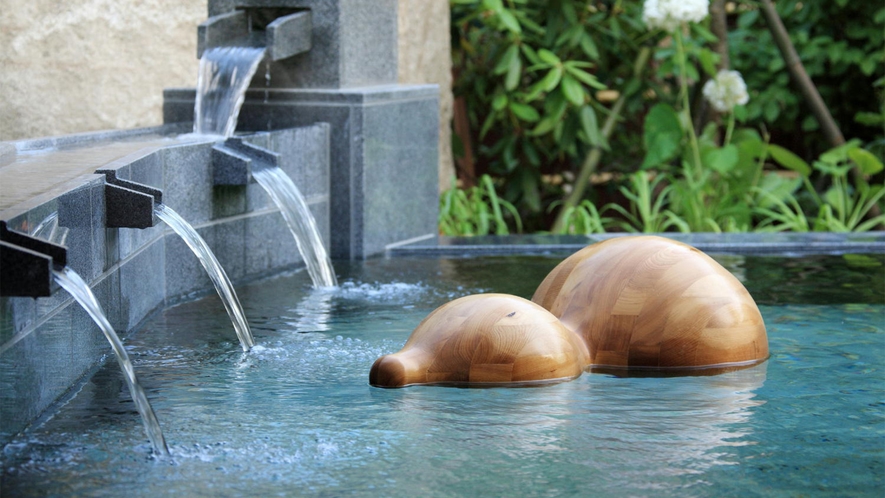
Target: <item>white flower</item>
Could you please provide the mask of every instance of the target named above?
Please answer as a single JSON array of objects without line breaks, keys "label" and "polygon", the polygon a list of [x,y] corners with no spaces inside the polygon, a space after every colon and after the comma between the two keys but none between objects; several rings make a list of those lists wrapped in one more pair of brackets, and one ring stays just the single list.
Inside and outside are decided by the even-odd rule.
[{"label": "white flower", "polygon": [[671,33],[684,22],[700,22],[708,15],[709,5],[709,0],[645,0],[642,19],[650,29],[660,28]]},{"label": "white flower", "polygon": [[718,112],[729,112],[737,105],[742,105],[747,103],[749,99],[746,85],[741,75],[738,71],[728,70],[720,70],[714,79],[707,81],[702,90],[703,95],[712,105]]}]

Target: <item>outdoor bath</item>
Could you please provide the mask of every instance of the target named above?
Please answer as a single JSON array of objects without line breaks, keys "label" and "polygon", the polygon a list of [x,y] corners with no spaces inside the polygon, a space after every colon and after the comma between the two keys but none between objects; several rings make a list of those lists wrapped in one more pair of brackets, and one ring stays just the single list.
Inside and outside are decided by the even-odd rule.
[{"label": "outdoor bath", "polygon": [[289,272],[237,288],[257,342],[251,353],[241,353],[215,295],[179,304],[157,314],[126,342],[169,443],[171,459],[153,458],[118,369],[109,361],[44,422],[14,439],[4,450],[3,495],[81,495],[124,492],[130,495],[273,495],[436,496],[493,495],[546,496],[593,495],[709,496],[714,495],[772,496],[784,493],[874,495],[881,484],[881,403],[885,378],[881,369],[883,255],[785,257],[716,255],[716,259],[740,278],[758,302],[769,331],[772,358],[757,367],[719,375],[688,377],[619,377],[588,372],[574,381],[534,388],[467,389],[432,387],[381,389],[368,386],[368,368],[379,355],[398,350],[414,327],[435,307],[458,296],[479,292],[505,292],[529,298],[535,286],[572,248],[552,254],[529,256],[398,256],[337,265],[341,288],[313,291],[305,271]]},{"label": "outdoor bath", "polygon": [[[200,134],[202,86],[163,91],[163,126],[0,142],[0,289],[0,496],[132,495],[237,496],[730,496],[830,495],[878,496],[885,485],[883,331],[885,312],[885,236],[881,233],[677,233],[679,212],[647,231],[699,248],[752,296],[767,330],[767,345],[754,341],[755,357],[725,360],[740,369],[686,371],[624,370],[600,362],[534,386],[415,386],[386,390],[371,385],[370,372],[377,358],[397,352],[429,312],[467,295],[495,293],[529,299],[559,262],[589,245],[624,234],[441,237],[442,152],[449,148],[437,85],[403,83],[397,75],[397,8],[411,2],[385,0],[212,0],[196,46],[207,60],[232,45],[252,58],[231,74],[243,77],[242,114],[213,135]],[[620,106],[590,95],[597,73],[573,54],[547,52],[536,65],[515,44],[501,48],[511,64],[487,64],[503,88],[560,70],[556,87],[494,95],[494,140],[540,137],[534,155],[602,154],[603,146],[631,150],[611,134]],[[532,45],[531,4],[491,1],[446,3],[454,11],[486,10],[451,31],[489,27],[509,43],[516,29]],[[733,130],[723,125],[723,148],[707,133],[693,155],[684,139],[686,171],[707,174],[697,185],[731,186],[727,145]],[[745,130],[736,131],[741,167],[757,168],[755,181],[774,190],[802,179],[765,157],[763,141]],[[115,344],[44,270],[61,271],[80,273],[118,338]],[[662,206],[677,182],[666,169],[676,158],[659,156],[661,171],[624,176],[621,193],[643,181]],[[828,158],[818,183],[847,177],[849,164],[875,165],[854,141]],[[605,220],[619,232],[640,215],[624,208],[615,218],[602,203],[594,221],[585,210],[585,231]],[[145,409],[132,401],[133,370],[165,440],[143,427]],[[34,273],[10,271],[10,250],[39,262]],[[488,190],[529,185],[515,177],[475,179]],[[591,180],[539,175],[552,189]],[[848,193],[881,196],[875,167],[861,174],[876,188]],[[637,79],[652,49],[645,32],[637,59]],[[864,213],[845,222],[870,229],[881,217]],[[574,133],[541,126],[556,111]],[[734,230],[738,219],[712,218],[701,226]],[[512,168],[512,147],[493,152],[499,167]],[[575,140],[574,149],[556,149],[543,135]],[[731,210],[751,198],[706,198]],[[575,50],[612,52],[573,37]],[[107,340],[132,360],[115,365]],[[598,17],[605,2],[589,4],[581,16]],[[276,189],[283,182],[304,194],[297,199]],[[197,258],[188,248],[199,237],[207,248]],[[300,250],[305,237],[322,258]],[[312,260],[329,260],[333,263],[318,272]],[[533,144],[517,146],[531,162]],[[858,205],[879,206],[881,197],[858,201]],[[496,150],[476,141],[478,156]],[[236,289],[217,285],[224,272]],[[657,119],[678,118],[654,108]],[[61,245],[46,250],[45,238]]]}]

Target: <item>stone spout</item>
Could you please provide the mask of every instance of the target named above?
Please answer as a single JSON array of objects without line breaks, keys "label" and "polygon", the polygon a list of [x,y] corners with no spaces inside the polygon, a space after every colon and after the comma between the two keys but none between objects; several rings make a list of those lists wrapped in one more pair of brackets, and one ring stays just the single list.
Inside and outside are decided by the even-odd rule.
[{"label": "stone spout", "polygon": [[213,146],[211,158],[214,185],[246,185],[253,182],[252,169],[255,164],[265,167],[272,167],[279,166],[281,156],[271,151],[244,141],[239,138],[230,138],[223,142]]},{"label": "stone spout", "polygon": [[100,169],[95,172],[106,176],[105,195],[106,224],[107,228],[136,228],[141,229],[155,226],[159,222],[153,208],[157,205],[162,203],[162,191],[142,184],[117,178],[115,169]]},{"label": "stone spout", "polygon": [[53,280],[52,273],[53,266],[62,267],[66,265],[67,255],[67,248],[31,236],[8,229],[6,221],[0,221],[0,297],[47,297],[52,295]]},{"label": "stone spout", "polygon": [[272,61],[282,60],[307,51],[311,48],[312,26],[311,12],[307,10],[294,11],[290,9],[251,8],[236,10],[211,17],[198,26],[198,58],[202,56],[203,52],[211,48],[237,46],[266,47],[266,58]]}]

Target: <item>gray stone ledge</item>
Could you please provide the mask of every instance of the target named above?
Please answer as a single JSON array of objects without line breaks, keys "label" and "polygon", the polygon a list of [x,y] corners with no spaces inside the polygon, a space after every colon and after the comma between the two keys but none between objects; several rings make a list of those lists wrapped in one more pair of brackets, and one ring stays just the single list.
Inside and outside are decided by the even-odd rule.
[{"label": "gray stone ledge", "polygon": [[[725,234],[711,233],[694,233],[690,234],[672,233],[655,234],[691,245],[705,252],[718,254],[765,255],[798,256],[802,255],[868,253],[885,254],[885,231],[855,233],[729,233]],[[608,239],[640,234],[613,233],[609,234],[573,235],[560,236],[554,235],[525,235],[458,237],[432,237],[406,244],[388,246],[386,253],[388,257],[411,255],[449,256],[514,255],[562,254],[574,252],[590,244]]]}]

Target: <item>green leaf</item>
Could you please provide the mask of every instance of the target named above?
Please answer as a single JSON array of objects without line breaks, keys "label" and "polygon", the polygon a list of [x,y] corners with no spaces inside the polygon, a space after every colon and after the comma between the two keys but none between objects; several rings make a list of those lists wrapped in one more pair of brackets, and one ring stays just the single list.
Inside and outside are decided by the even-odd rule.
[{"label": "green leaf", "polygon": [[766,145],[761,139],[755,138],[749,138],[741,140],[733,139],[733,143],[738,147],[738,162],[735,169],[741,174],[749,173],[757,171],[759,158],[765,153]]},{"label": "green leaf", "polygon": [[480,138],[484,138],[486,134],[491,128],[495,122],[496,113],[489,113],[489,114],[482,126],[480,132]]},{"label": "green leaf", "polygon": [[580,118],[583,130],[591,145],[608,149],[608,144],[598,126],[597,117],[595,112],[592,107],[588,105],[581,108]]},{"label": "green leaf", "polygon": [[568,102],[564,97],[561,92],[556,92],[548,95],[545,101],[545,113],[553,117],[554,120],[558,121],[562,120],[564,115],[568,108]]},{"label": "green leaf", "polygon": [[570,65],[570,63],[566,63],[564,66],[570,75],[578,79],[588,86],[598,89],[607,89],[606,85],[602,84],[595,76],[574,66]]},{"label": "green leaf", "polygon": [[718,38],[710,31],[700,24],[696,23],[690,23],[691,30],[702,37],[705,41],[712,44],[717,42]]},{"label": "green leaf", "polygon": [[521,50],[530,64],[535,65],[541,64],[542,62],[536,51],[532,47],[524,43],[519,46]]},{"label": "green leaf", "polygon": [[592,36],[591,36],[585,32],[580,41],[580,46],[582,50],[587,57],[592,60],[598,60],[600,56],[598,49]]},{"label": "green leaf", "polygon": [[868,126],[881,126],[885,122],[885,118],[881,113],[865,112],[861,111],[856,113],[854,117],[854,121],[860,124]]},{"label": "green leaf", "polygon": [[521,80],[522,70],[522,66],[520,58],[517,56],[512,59],[505,78],[505,88],[509,91],[515,90]]},{"label": "green leaf", "polygon": [[493,70],[493,74],[503,74],[508,71],[514,60],[518,60],[519,46],[514,44],[515,45],[510,45]]},{"label": "green leaf", "polygon": [[537,53],[538,57],[544,62],[553,65],[557,66],[561,64],[560,58],[550,51],[546,49],[540,49]]},{"label": "green leaf", "polygon": [[539,136],[544,135],[548,133],[553,130],[555,126],[558,121],[554,120],[552,117],[548,116],[543,118],[530,133],[530,135],[535,136]]},{"label": "green leaf", "polygon": [[493,110],[500,111],[506,107],[508,103],[508,99],[507,95],[503,94],[499,94],[493,99],[492,106]]},{"label": "green leaf", "polygon": [[544,78],[537,83],[530,92],[528,100],[533,100],[539,94],[544,91],[549,92],[555,88],[560,82],[562,75],[562,67],[553,67],[545,76]]},{"label": "green leaf", "polygon": [[820,155],[819,159],[823,162],[834,165],[848,160],[848,152],[859,147],[861,143],[859,139],[852,139],[846,143],[828,150]]},{"label": "green leaf", "polygon": [[515,102],[511,102],[509,106],[510,110],[521,120],[529,122],[537,122],[540,118],[539,113],[531,106],[524,104]]},{"label": "green leaf", "polygon": [[585,96],[586,95],[583,88],[579,82],[569,75],[562,76],[561,87],[562,91],[567,100],[576,106],[581,106],[584,104]]},{"label": "green leaf", "polygon": [[763,177],[758,189],[761,195],[757,196],[756,204],[760,207],[767,208],[784,201],[789,200],[802,183],[801,178],[786,178],[771,171]]},{"label": "green leaf", "polygon": [[793,171],[799,172],[803,176],[808,177],[811,173],[811,167],[802,159],[790,151],[780,146],[773,144],[768,144],[768,152],[774,160],[784,167]]},{"label": "green leaf", "polygon": [[737,165],[739,158],[739,154],[738,147],[732,143],[721,148],[712,148],[702,155],[702,163],[706,166],[720,173],[728,173]]},{"label": "green leaf", "polygon": [[664,103],[659,103],[652,107],[645,119],[644,134],[643,139],[646,150],[646,156],[641,166],[642,169],[660,165],[674,158],[678,154],[683,133],[678,115],[673,107]]},{"label": "green leaf", "polygon": [[819,161],[814,161],[813,164],[814,169],[822,172],[822,173],[836,177],[845,177],[850,169],[850,164],[843,164]]},{"label": "green leaf", "polygon": [[870,256],[861,254],[846,254],[842,256],[848,265],[852,267],[867,268],[876,268],[882,266],[882,262]]},{"label": "green leaf", "polygon": [[518,34],[522,32],[520,25],[516,17],[508,10],[502,8],[498,13],[500,19],[503,25],[510,31]]},{"label": "green leaf", "polygon": [[705,72],[711,77],[715,77],[716,73],[717,73],[716,64],[719,55],[713,53],[710,49],[704,48],[699,52],[698,57],[700,63]]},{"label": "green leaf", "polygon": [[863,174],[868,175],[873,175],[878,173],[883,170],[883,164],[875,155],[864,149],[856,148],[848,151],[848,156],[860,169]]}]

